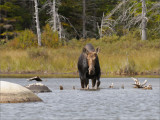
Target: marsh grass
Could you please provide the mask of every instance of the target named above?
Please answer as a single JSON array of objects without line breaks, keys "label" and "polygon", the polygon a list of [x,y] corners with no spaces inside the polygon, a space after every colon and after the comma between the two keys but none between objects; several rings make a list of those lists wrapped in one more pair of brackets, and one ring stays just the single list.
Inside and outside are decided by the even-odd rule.
[{"label": "marsh grass", "polygon": [[78,58],[82,50],[83,46],[87,43],[92,43],[96,47],[100,47],[99,59],[102,73],[105,75],[117,74],[121,75],[122,74],[129,74],[131,75],[145,73],[151,73],[155,72],[160,74],[160,41],[159,39],[152,41],[150,40],[146,41],[136,40],[138,39],[130,36],[122,37],[113,36],[114,41],[111,41],[112,37],[107,38],[107,37],[103,38],[99,40],[94,39],[82,40],[76,41],[78,40],[72,40],[64,46],[60,46],[56,48],[47,48],[43,47],[39,48],[33,47],[26,49],[9,49],[5,48],[0,50],[0,73],[24,73],[28,74],[33,73],[42,74],[69,73],[67,74],[73,73],[77,75],[77,64]]}]

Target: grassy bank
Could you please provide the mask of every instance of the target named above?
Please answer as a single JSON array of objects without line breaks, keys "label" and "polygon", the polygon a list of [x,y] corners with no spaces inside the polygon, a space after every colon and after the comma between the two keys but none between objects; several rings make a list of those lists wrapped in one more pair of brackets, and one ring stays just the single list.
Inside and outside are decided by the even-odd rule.
[{"label": "grassy bank", "polygon": [[23,74],[27,75],[28,74],[41,75],[53,77],[59,76],[70,77],[78,77],[77,68],[77,64],[78,58],[82,50],[82,47],[87,43],[92,43],[96,47],[100,47],[99,57],[102,74],[103,76],[122,75],[160,75],[160,40],[153,40],[143,41],[128,37],[121,37],[113,36],[111,37],[106,37],[99,40],[89,39],[85,41],[81,40],[79,41],[75,40],[71,40],[67,45],[61,46],[57,48],[44,48],[46,47],[39,48],[15,49],[1,46],[0,53],[0,70],[1,76],[5,76],[7,74]]}]

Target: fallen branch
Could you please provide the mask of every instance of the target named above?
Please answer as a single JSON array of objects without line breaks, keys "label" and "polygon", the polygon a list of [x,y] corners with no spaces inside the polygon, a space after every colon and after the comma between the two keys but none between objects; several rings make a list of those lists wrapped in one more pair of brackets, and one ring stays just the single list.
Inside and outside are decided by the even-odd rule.
[{"label": "fallen branch", "polygon": [[152,85],[149,84],[148,86],[144,86],[147,82],[147,80],[146,80],[141,84],[139,80],[135,78],[132,77],[132,79],[133,79],[135,83],[132,85],[135,85],[134,88],[139,88],[148,89],[152,89]]}]

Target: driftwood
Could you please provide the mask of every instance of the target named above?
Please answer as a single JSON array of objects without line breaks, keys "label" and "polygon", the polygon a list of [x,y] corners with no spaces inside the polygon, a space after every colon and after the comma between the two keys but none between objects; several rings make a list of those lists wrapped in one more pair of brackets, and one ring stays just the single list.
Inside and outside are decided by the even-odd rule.
[{"label": "driftwood", "polygon": [[152,85],[148,84],[150,85],[144,87],[143,89],[153,90],[152,89]]},{"label": "driftwood", "polygon": [[28,81],[36,80],[37,81],[42,81],[42,80],[39,76],[35,76],[37,77],[29,78]]},{"label": "driftwood", "polygon": [[135,83],[133,84],[134,86],[134,88],[139,88],[148,89],[152,89],[152,85],[149,84],[148,86],[144,86],[147,82],[147,80],[146,80],[141,84],[139,80],[135,78],[132,77],[132,79],[133,79]]}]

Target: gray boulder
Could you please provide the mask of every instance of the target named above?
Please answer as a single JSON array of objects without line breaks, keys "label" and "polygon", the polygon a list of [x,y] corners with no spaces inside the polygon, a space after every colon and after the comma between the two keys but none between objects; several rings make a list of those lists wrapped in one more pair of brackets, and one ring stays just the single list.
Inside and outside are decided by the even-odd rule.
[{"label": "gray boulder", "polygon": [[14,103],[29,102],[36,102],[43,101],[31,91],[28,89],[22,86],[17,84],[4,81],[0,81],[0,103]]},{"label": "gray boulder", "polygon": [[35,93],[49,92],[52,92],[48,87],[41,83],[32,83],[34,84],[30,84],[26,86],[25,87]]}]

